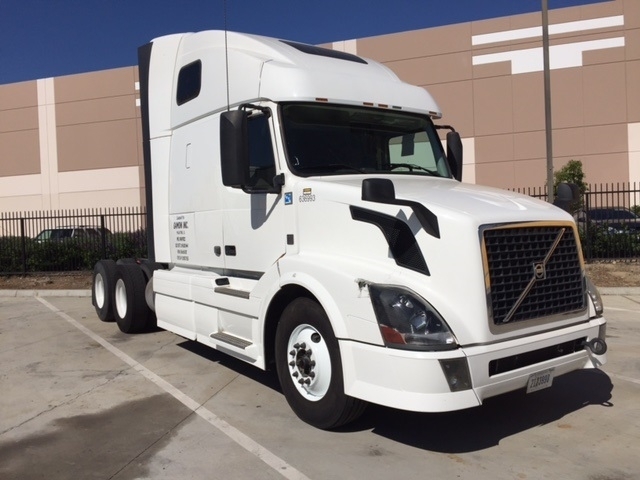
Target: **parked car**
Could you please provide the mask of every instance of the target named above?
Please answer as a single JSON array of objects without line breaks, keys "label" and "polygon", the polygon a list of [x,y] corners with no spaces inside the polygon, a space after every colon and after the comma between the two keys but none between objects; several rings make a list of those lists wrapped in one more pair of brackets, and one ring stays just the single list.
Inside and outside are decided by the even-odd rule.
[{"label": "parked car", "polygon": [[579,211],[576,215],[576,219],[579,225],[583,226],[588,222],[597,226],[601,226],[607,229],[608,233],[615,234],[623,233],[640,234],[640,217],[630,210],[623,207],[602,207],[592,209]]},{"label": "parked car", "polygon": [[[64,227],[60,227],[42,230],[35,238],[35,242],[54,241],[59,241],[74,238],[90,238],[99,239],[102,235],[100,227],[80,226],[66,226]],[[106,227],[104,230],[107,235],[112,234]]]}]

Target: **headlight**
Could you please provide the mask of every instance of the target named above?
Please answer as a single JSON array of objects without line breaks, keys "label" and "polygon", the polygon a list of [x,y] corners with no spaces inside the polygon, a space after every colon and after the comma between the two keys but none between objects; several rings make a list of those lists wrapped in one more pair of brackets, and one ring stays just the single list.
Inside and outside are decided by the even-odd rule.
[{"label": "headlight", "polygon": [[587,293],[592,303],[595,310],[595,316],[599,317],[603,315],[603,304],[601,296],[597,288],[590,279],[589,277],[586,277],[586,287]]},{"label": "headlight", "polygon": [[450,350],[458,348],[457,340],[444,320],[436,310],[426,301],[413,292],[399,287],[369,284],[369,290],[372,303],[383,339],[387,347],[418,350]]}]

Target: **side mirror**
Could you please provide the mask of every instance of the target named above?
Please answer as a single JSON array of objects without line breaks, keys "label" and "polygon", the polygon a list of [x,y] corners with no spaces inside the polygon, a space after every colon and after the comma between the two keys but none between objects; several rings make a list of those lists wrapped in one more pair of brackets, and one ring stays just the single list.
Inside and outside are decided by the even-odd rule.
[{"label": "side mirror", "polygon": [[233,187],[240,188],[248,184],[250,172],[249,163],[248,128],[247,129],[248,116],[246,112],[241,110],[223,112],[220,119],[220,145],[221,169],[223,185]]},{"label": "side mirror", "polygon": [[413,212],[425,231],[436,238],[440,238],[439,223],[436,215],[421,203],[408,200],[397,199],[395,193],[395,188],[393,182],[389,179],[369,178],[362,181],[361,199],[365,201],[387,204],[407,206],[412,208]]},{"label": "side mirror", "polygon": [[462,181],[463,158],[463,148],[459,132],[451,131],[446,134],[447,150],[447,159],[449,167],[451,170],[455,179],[459,181]]},{"label": "side mirror", "polygon": [[554,205],[568,212],[570,212],[574,209],[574,205],[579,201],[580,197],[580,192],[579,188],[576,184],[570,183],[560,183],[557,188],[556,199],[555,197]]},{"label": "side mirror", "polygon": [[363,180],[361,196],[362,200],[379,203],[392,203],[396,200],[394,183],[388,179],[369,178]]}]

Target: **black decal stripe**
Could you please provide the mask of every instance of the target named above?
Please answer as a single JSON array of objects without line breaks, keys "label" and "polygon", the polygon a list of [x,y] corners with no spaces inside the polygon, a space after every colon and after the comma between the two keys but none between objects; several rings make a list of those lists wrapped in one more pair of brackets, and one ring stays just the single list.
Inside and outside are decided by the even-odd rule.
[{"label": "black decal stripe", "polygon": [[426,275],[430,275],[426,262],[410,228],[405,222],[395,217],[359,207],[354,206],[350,206],[351,215],[354,220],[369,223],[378,227],[384,235],[394,259],[398,265],[406,268]]}]

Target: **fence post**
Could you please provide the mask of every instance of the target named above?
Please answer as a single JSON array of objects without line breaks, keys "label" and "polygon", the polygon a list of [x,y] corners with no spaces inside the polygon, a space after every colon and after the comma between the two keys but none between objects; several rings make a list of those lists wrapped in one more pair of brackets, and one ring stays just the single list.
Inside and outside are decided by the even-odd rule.
[{"label": "fence post", "polygon": [[23,217],[20,217],[20,232],[21,240],[22,260],[22,264],[23,274],[26,274],[27,270],[27,260],[26,249],[25,226],[25,221]]},{"label": "fence post", "polygon": [[102,259],[106,259],[107,257],[106,240],[105,219],[104,214],[101,214],[100,217],[101,234],[102,248]]},{"label": "fence post", "polygon": [[586,259],[587,261],[591,260],[592,252],[590,225],[591,222],[589,217],[590,207],[590,196],[588,190],[585,194],[585,210],[584,208],[585,216],[584,227],[585,231],[586,247]]}]

